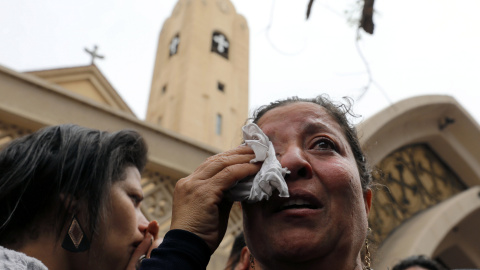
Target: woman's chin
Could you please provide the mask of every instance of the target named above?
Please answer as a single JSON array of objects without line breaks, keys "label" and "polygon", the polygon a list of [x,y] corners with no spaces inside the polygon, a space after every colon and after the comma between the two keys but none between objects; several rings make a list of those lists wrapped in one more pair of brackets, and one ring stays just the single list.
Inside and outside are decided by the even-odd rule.
[{"label": "woman's chin", "polygon": [[322,250],[326,250],[325,249],[321,241],[311,241],[318,239],[314,239],[306,237],[307,238],[302,237],[302,238],[289,239],[285,239],[286,241],[279,245],[275,245],[272,251],[273,252],[272,257],[275,257],[276,260],[282,260],[290,262],[303,262],[311,260],[317,257],[322,254]]}]

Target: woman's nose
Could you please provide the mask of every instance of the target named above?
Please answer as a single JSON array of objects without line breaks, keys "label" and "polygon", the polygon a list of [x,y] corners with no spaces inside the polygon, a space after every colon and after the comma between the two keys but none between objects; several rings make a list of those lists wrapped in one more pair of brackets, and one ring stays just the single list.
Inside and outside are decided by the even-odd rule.
[{"label": "woman's nose", "polygon": [[287,167],[291,173],[286,175],[285,180],[307,179],[312,177],[312,168],[310,164],[306,158],[304,151],[299,147],[295,146],[291,146],[284,152],[280,154],[280,162],[283,167]]},{"label": "woman's nose", "polygon": [[144,232],[147,230],[148,226],[148,221],[141,211],[138,216],[138,227],[139,231]]}]

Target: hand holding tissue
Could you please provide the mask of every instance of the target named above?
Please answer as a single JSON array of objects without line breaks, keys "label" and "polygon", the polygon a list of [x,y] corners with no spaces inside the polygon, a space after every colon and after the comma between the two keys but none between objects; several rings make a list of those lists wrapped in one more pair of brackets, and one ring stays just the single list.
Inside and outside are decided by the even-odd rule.
[{"label": "hand holding tissue", "polygon": [[240,201],[257,202],[264,199],[268,200],[272,194],[274,190],[278,190],[280,197],[289,197],[288,187],[284,178],[287,173],[290,173],[287,168],[283,168],[276,157],[275,150],[268,138],[256,124],[251,123],[242,127],[244,143],[252,148],[255,154],[255,158],[250,161],[250,163],[260,162],[263,161],[262,167],[252,180],[252,178],[244,179],[240,181],[233,187],[229,190],[228,197],[235,201]]}]

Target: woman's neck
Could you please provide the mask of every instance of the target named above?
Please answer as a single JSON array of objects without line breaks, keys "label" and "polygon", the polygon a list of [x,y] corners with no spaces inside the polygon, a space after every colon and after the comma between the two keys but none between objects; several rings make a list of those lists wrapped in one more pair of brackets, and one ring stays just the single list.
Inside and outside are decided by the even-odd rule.
[{"label": "woman's neck", "polygon": [[55,242],[56,237],[52,235],[46,236],[41,234],[37,239],[28,241],[20,248],[15,250],[24,253],[28,256],[35,258],[39,260],[50,270],[68,269],[67,256],[66,252],[56,240]]}]

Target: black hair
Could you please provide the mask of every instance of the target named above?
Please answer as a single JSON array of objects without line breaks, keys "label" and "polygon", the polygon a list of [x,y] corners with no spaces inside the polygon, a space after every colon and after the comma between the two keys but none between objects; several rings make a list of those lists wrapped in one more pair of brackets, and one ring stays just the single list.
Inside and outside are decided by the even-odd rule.
[{"label": "black hair", "polygon": [[394,266],[392,270],[404,270],[409,268],[410,267],[415,266],[419,266],[425,268],[429,270],[446,270],[446,268],[442,266],[437,262],[431,259],[424,255],[414,255],[403,260]]},{"label": "black hair", "polygon": [[[37,237],[42,224],[48,221],[49,225],[55,225],[56,235],[60,237],[61,232],[71,217],[70,212],[73,199],[81,203],[88,216],[87,226],[83,225],[84,229],[88,228],[92,238],[97,230],[99,221],[106,207],[106,199],[112,183],[125,179],[125,168],[132,165],[142,172],[147,160],[147,147],[145,141],[137,132],[130,130],[124,130],[113,133],[82,127],[75,125],[67,124],[44,128],[24,137],[13,140],[0,153],[0,245],[7,245],[21,247],[26,237],[33,239]],[[54,217],[53,221],[45,219]],[[49,231],[53,228],[48,226]]]},{"label": "black hair", "polygon": [[254,112],[253,116],[250,120],[254,123],[257,123],[263,115],[269,111],[276,108],[294,103],[303,102],[314,103],[324,108],[336,121],[340,126],[351,148],[355,158],[361,181],[362,188],[364,191],[371,187],[372,183],[372,175],[371,170],[367,163],[366,158],[361,148],[357,133],[355,126],[347,119],[348,115],[353,116],[357,116],[351,111],[352,103],[350,99],[346,98],[347,104],[342,103],[336,104],[326,95],[321,95],[309,99],[299,98],[295,96],[283,100],[279,100],[260,107]]}]

